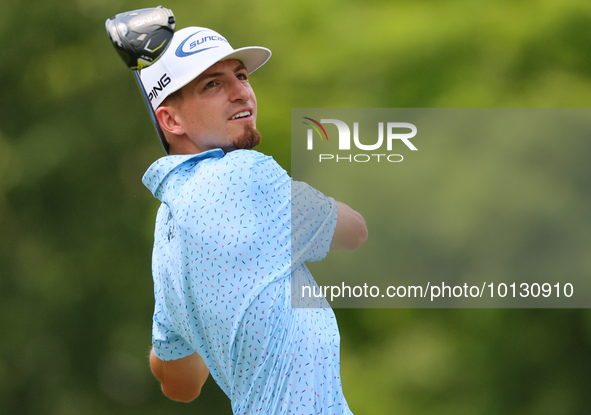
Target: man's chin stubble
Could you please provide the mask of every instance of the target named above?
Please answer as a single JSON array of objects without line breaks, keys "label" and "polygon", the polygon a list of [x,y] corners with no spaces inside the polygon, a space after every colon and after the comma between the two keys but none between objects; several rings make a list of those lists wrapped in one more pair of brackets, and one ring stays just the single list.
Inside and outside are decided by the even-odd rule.
[{"label": "man's chin stubble", "polygon": [[260,144],[261,140],[261,135],[259,131],[254,127],[250,124],[246,125],[242,135],[236,138],[233,143],[233,148],[228,151],[239,149],[245,149],[249,150],[255,147]]}]

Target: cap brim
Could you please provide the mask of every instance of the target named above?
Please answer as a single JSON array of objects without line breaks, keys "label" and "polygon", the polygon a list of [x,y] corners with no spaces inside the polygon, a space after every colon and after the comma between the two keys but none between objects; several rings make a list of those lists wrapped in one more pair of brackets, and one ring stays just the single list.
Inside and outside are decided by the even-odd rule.
[{"label": "cap brim", "polygon": [[255,47],[248,47],[240,48],[235,50],[231,53],[222,58],[217,62],[224,60],[236,59],[242,62],[245,66],[249,74],[253,72],[259,68],[267,62],[271,56],[271,52],[268,48],[259,47],[253,46]]}]

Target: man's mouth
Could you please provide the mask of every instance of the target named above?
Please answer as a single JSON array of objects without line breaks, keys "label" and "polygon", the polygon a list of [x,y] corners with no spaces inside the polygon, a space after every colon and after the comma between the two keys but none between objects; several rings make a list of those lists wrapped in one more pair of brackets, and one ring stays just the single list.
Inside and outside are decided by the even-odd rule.
[{"label": "man's mouth", "polygon": [[241,112],[240,112],[231,117],[231,120],[234,120],[251,116],[251,111],[243,111]]}]

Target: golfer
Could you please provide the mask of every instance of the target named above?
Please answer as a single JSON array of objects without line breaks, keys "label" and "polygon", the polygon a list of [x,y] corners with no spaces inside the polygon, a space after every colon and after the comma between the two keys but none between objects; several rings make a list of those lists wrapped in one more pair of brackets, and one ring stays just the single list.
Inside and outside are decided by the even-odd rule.
[{"label": "golfer", "polygon": [[273,159],[254,150],[262,138],[256,127],[257,103],[248,75],[267,61],[272,53],[261,46],[233,49],[225,38],[210,29],[190,27],[177,31],[166,53],[155,63],[141,72],[141,78],[165,137],[163,143],[168,155],[151,164],[142,181],[161,203],[156,219],[152,266],[155,298],[150,365],[166,396],[174,400],[186,402],[196,399],[209,373],[230,399],[234,414],[302,414],[352,414],[342,393],[339,358],[340,339],[334,312],[329,308],[291,308],[292,278],[315,284],[304,262],[322,260],[330,249],[355,249],[365,242],[367,235],[366,223],[357,212],[301,182],[293,181]]}]

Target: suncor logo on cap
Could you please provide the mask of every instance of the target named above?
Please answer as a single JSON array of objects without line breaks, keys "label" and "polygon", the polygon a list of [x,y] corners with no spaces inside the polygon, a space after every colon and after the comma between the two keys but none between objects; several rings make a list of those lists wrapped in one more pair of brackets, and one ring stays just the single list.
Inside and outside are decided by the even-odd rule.
[{"label": "suncor logo on cap", "polygon": [[201,32],[212,32],[208,30],[201,30],[189,36],[180,43],[175,53],[177,57],[186,57],[210,49],[219,47],[219,45],[210,46],[206,44],[210,42],[223,41],[221,42],[229,43],[226,39],[215,33],[208,36]]}]

